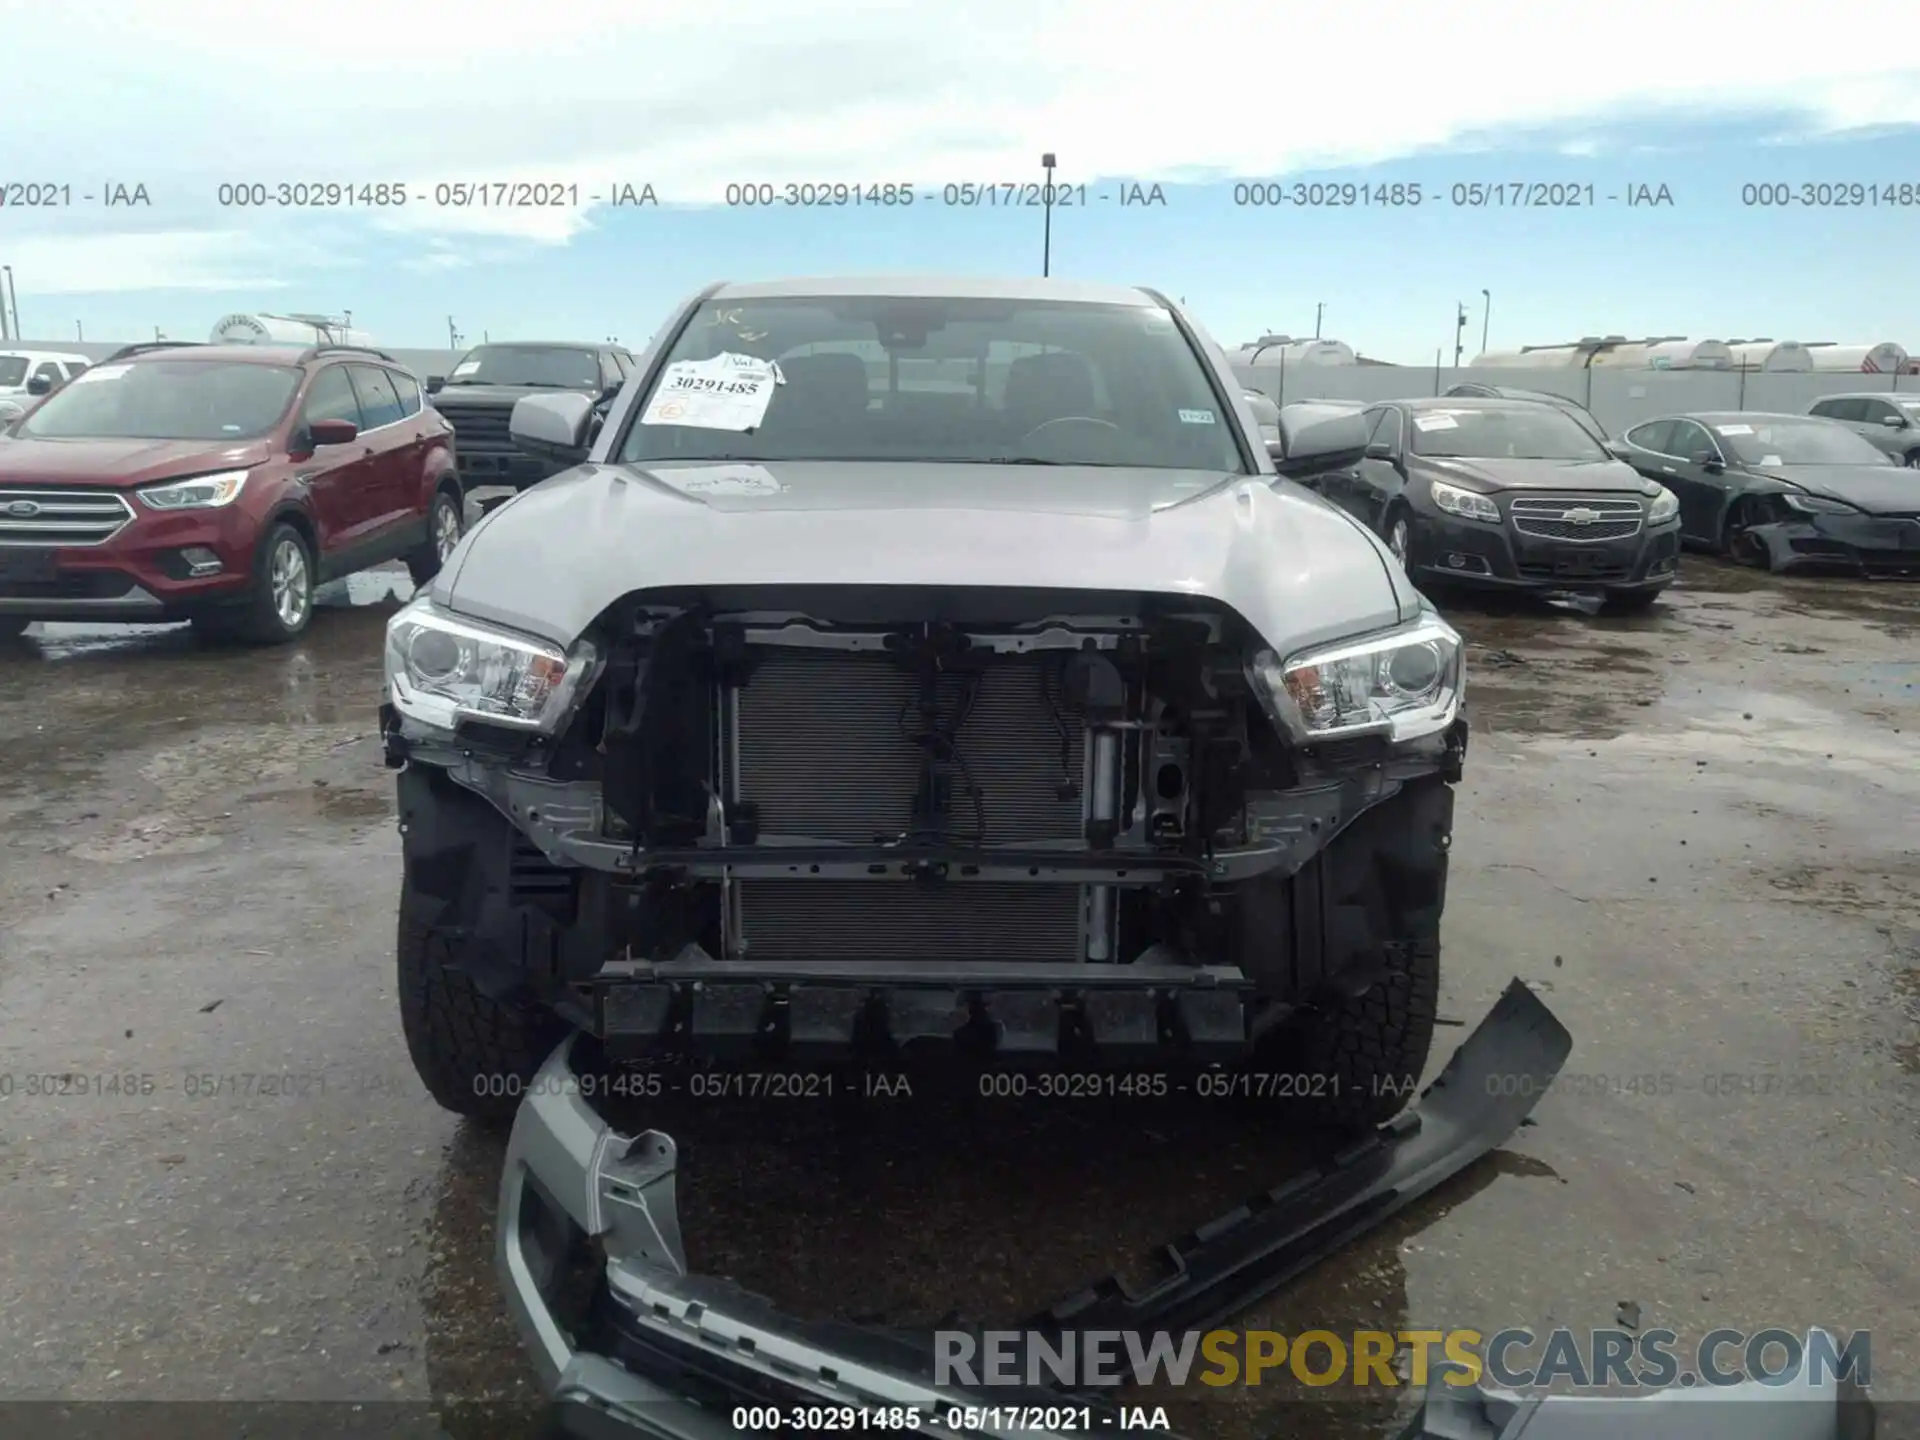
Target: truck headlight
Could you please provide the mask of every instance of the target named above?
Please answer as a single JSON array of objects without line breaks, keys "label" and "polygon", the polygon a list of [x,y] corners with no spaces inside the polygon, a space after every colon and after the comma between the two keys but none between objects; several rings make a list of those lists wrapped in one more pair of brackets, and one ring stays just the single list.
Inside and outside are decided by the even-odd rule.
[{"label": "truck headlight", "polygon": [[1647,518],[1648,525],[1657,525],[1671,520],[1678,514],[1679,504],[1677,496],[1670,490],[1663,486],[1659,486],[1650,503]]},{"label": "truck headlight", "polygon": [[1255,690],[1272,719],[1293,739],[1302,743],[1370,733],[1384,734],[1399,742],[1436,734],[1454,722],[1464,694],[1463,646],[1458,632],[1431,611],[1409,625],[1371,638],[1307,650],[1282,661],[1271,649],[1260,652],[1247,667]]},{"label": "truck headlight", "polygon": [[1501,519],[1497,505],[1487,496],[1439,481],[1432,481],[1430,487],[1432,502],[1442,511],[1458,517],[1499,524]]},{"label": "truck headlight", "polygon": [[167,511],[201,508],[219,508],[231,504],[240,494],[249,474],[247,470],[241,469],[199,476],[147,487],[136,491],[142,502],[152,509]]},{"label": "truck headlight", "polygon": [[451,732],[463,718],[514,729],[552,733],[564,720],[599,658],[593,644],[581,640],[569,654],[542,641],[451,616],[435,608],[423,595],[389,619],[385,647],[385,680],[389,702],[405,717]]}]

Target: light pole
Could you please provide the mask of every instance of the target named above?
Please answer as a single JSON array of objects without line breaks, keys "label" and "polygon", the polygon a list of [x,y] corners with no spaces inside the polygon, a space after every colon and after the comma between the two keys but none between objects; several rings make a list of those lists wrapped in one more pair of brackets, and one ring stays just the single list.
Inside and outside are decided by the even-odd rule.
[{"label": "light pole", "polygon": [[1050,220],[1054,193],[1053,186],[1053,173],[1057,163],[1055,152],[1044,152],[1041,162],[1046,173],[1045,187],[1043,194],[1043,278],[1050,277]]},{"label": "light pole", "polygon": [[1316,308],[1315,340],[1320,340],[1322,331],[1322,319],[1324,311],[1324,302],[1318,302]]},{"label": "light pole", "polygon": [[0,266],[0,279],[4,279],[4,284],[0,286],[0,310],[7,308],[11,296],[11,337],[16,340],[23,340],[17,306],[17,290],[10,265]]},{"label": "light pole", "polygon": [[1487,354],[1488,337],[1490,324],[1490,291],[1484,287],[1481,291],[1483,298],[1483,332],[1481,354]]},{"label": "light pole", "polygon": [[454,317],[448,316],[449,349],[458,351],[460,347],[459,339],[455,325]]},{"label": "light pole", "polygon": [[1454,368],[1460,368],[1464,347],[1464,332],[1468,319],[1467,307],[1461,302],[1457,302],[1455,359]]}]

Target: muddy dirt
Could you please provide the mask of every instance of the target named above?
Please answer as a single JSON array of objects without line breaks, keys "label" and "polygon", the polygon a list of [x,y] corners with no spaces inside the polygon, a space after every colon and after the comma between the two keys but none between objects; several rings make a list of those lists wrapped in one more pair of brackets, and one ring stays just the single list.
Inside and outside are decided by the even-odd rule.
[{"label": "muddy dirt", "polygon": [[[1576,1037],[1565,1075],[1512,1145],[1240,1322],[1280,1330],[1611,1325],[1623,1300],[1652,1328],[1870,1328],[1877,1395],[1920,1400],[1919,1261],[1912,1243],[1920,1186],[1920,588],[1779,579],[1694,560],[1666,603],[1644,618],[1597,618],[1540,603],[1445,605],[1469,639],[1471,748],[1455,838],[1438,1065],[1515,974],[1537,988]],[[516,1410],[474,1420],[476,1400],[531,1406],[535,1394],[491,1276],[491,1220],[501,1143],[436,1110],[413,1078],[398,1030],[391,968],[398,843],[373,728],[382,624],[409,590],[404,573],[381,571],[336,587],[301,643],[271,652],[201,648],[185,630],[44,626],[0,651],[0,1317],[0,1399],[409,1402],[454,1434],[525,1434]],[[1243,1119],[1143,1109],[868,1108],[857,1119],[761,1104],[683,1127],[682,1208],[692,1260],[803,1311],[925,1322],[947,1312],[1013,1316],[1116,1267],[1142,1274],[1153,1246],[1281,1180],[1295,1157],[1284,1139]],[[1398,1396],[1307,1410],[1299,1385],[1168,1398],[1188,1434],[1384,1434]]]}]

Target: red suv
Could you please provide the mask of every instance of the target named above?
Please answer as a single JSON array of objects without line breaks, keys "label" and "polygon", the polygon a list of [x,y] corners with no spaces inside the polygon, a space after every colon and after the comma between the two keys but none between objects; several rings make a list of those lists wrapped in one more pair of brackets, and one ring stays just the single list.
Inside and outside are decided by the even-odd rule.
[{"label": "red suv", "polygon": [[418,585],[433,577],[463,535],[464,507],[450,426],[424,401],[418,380],[384,352],[340,345],[310,348],[165,344],[129,346],[47,395],[0,437],[0,638],[19,635],[33,620],[190,621],[211,632],[267,643],[289,640],[306,629],[316,584],[394,559],[404,559]]}]

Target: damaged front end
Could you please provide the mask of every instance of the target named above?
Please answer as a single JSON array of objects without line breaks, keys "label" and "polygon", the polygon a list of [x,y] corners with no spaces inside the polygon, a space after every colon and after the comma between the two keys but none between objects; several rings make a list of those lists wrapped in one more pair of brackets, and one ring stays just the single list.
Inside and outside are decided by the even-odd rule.
[{"label": "damaged front end", "polygon": [[806,587],[634,594],[613,605],[570,651],[507,635],[417,602],[390,626],[385,744],[398,769],[413,919],[462,938],[462,963],[489,994],[530,993],[626,1061],[668,1052],[811,1064],[939,1047],[995,1057],[1116,1063],[1233,1060],[1259,1033],[1328,993],[1364,991],[1401,944],[1436,943],[1455,781],[1464,752],[1459,637],[1429,610],[1388,632],[1299,654],[1279,655],[1228,608],[1196,597]]},{"label": "damaged front end", "polygon": [[1814,495],[1778,493],[1743,501],[1739,523],[1730,534],[1734,558],[1764,566],[1775,573],[1836,572],[1870,577],[1905,578],[1920,576],[1920,514],[1872,514],[1846,503]]},{"label": "damaged front end", "polygon": [[[690,1273],[676,1209],[676,1146],[662,1131],[619,1134],[598,1114],[573,1066],[571,1041],[551,1055],[519,1108],[505,1164],[497,1229],[497,1260],[507,1303],[567,1430],[583,1435],[644,1434],[687,1440],[731,1434],[736,1406],[770,1406],[824,1417],[812,1430],[881,1428],[937,1436],[1048,1435],[1124,1428],[1106,1400],[1061,1392],[943,1387],[932,1335],[798,1320],[732,1285]],[[1239,1313],[1504,1143],[1551,1086],[1572,1046],[1568,1034],[1527,987],[1516,981],[1414,1107],[1326,1160],[1169,1246],[1165,1278],[1140,1292],[1107,1278],[1063,1300],[1021,1327],[1036,1332],[1202,1329]]]}]

